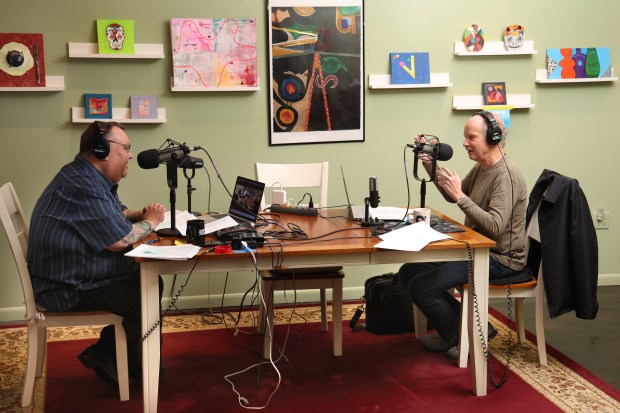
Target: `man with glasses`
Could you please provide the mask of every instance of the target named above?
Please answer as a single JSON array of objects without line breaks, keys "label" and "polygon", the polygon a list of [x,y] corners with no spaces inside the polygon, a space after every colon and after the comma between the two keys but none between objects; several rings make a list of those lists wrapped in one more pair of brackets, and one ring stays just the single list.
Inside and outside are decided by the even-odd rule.
[{"label": "man with glasses", "polygon": [[[139,264],[125,254],[137,242],[149,235],[164,218],[165,206],[154,202],[139,210],[130,210],[121,203],[117,193],[118,183],[127,176],[129,163],[132,158],[131,145],[122,125],[116,122],[96,122],[88,126],[81,136],[79,152],[71,163],[64,165],[39,198],[32,213],[28,251],[28,263],[37,305],[53,312],[82,311],[109,311],[122,316],[127,339],[130,377],[141,380],[141,334]],[[100,379],[109,384],[118,385],[115,351],[114,326],[107,326],[102,329],[99,341],[82,352],[77,358],[85,367],[93,369]]]}]

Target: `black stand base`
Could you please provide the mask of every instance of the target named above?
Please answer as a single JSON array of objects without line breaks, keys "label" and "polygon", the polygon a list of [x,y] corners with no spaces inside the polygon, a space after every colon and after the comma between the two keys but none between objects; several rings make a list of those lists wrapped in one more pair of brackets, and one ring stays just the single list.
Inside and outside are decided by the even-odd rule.
[{"label": "black stand base", "polygon": [[170,237],[180,237],[182,236],[179,230],[175,228],[164,228],[166,229],[161,229],[157,231],[157,234],[161,236]]},{"label": "black stand base", "polygon": [[369,227],[384,226],[384,221],[376,219],[374,220],[370,219],[372,220],[364,221],[362,221],[361,224],[362,227]]}]

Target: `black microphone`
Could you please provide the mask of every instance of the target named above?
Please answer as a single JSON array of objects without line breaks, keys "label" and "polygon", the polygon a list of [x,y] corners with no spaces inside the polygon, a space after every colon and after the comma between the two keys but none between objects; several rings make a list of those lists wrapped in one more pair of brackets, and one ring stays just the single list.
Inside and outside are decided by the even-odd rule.
[{"label": "black microphone", "polygon": [[380,199],[377,184],[377,176],[373,176],[369,178],[369,203],[372,208],[377,208],[379,204]]},{"label": "black microphone", "polygon": [[137,159],[139,166],[144,169],[150,169],[157,168],[159,164],[178,159],[188,154],[192,151],[203,149],[199,146],[193,147],[189,147],[184,144],[160,150],[154,149],[145,150],[139,153]]},{"label": "black microphone", "polygon": [[434,145],[418,143],[416,144],[408,144],[405,146],[412,148],[416,154],[422,153],[432,155],[434,156],[437,147],[437,160],[444,161],[450,160],[453,155],[453,150],[451,146],[447,144],[443,143],[438,143]]},{"label": "black microphone", "polygon": [[199,169],[203,167],[204,163],[203,159],[197,157],[189,156],[185,156],[181,158],[180,158],[177,166],[180,168],[190,169],[194,169],[198,168]]}]

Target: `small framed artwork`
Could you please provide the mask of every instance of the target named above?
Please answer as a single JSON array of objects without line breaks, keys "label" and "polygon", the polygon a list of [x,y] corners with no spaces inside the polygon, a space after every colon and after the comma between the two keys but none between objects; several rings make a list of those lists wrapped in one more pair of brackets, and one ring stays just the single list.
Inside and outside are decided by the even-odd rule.
[{"label": "small framed artwork", "polygon": [[85,118],[100,119],[112,119],[112,98],[111,94],[85,94],[84,97]]},{"label": "small framed artwork", "polygon": [[487,82],[482,84],[482,91],[483,101],[485,106],[492,105],[507,105],[507,98],[505,82]]},{"label": "small framed artwork", "polygon": [[4,33],[0,33],[0,87],[46,87],[45,68],[43,38],[43,34]]},{"label": "small framed artwork", "polygon": [[134,25],[133,20],[96,20],[97,27],[98,49],[99,54],[135,54]]},{"label": "small framed artwork", "polygon": [[429,52],[412,52],[396,53],[392,52],[390,55],[391,77],[391,84],[430,84]]},{"label": "small framed artwork", "polygon": [[158,116],[158,100],[156,96],[131,96],[131,117],[134,119],[156,119]]}]

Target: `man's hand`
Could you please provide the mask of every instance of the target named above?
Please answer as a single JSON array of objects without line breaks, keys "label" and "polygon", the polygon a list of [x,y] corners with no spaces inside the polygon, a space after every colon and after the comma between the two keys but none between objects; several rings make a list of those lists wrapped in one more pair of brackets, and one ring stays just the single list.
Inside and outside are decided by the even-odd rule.
[{"label": "man's hand", "polygon": [[461,180],[459,176],[454,172],[445,167],[437,168],[436,175],[436,182],[455,202],[464,195],[461,189]]},{"label": "man's hand", "polygon": [[132,229],[124,238],[107,247],[108,250],[113,251],[119,251],[123,250],[134,243],[143,239],[147,236],[164,220],[165,208],[161,203],[153,203],[144,207],[141,211],[126,213],[126,216],[131,216],[134,221]]},{"label": "man's hand", "polygon": [[152,228],[154,228],[160,223],[164,220],[164,216],[166,209],[162,204],[158,203],[152,203],[142,208],[140,220],[150,221],[149,222]]}]

